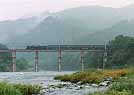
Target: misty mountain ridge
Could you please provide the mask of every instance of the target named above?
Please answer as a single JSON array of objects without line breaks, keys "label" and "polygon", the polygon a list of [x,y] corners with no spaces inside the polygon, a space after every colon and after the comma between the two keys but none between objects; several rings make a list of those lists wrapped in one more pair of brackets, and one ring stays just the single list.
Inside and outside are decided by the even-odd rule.
[{"label": "misty mountain ridge", "polygon": [[46,12],[42,14],[41,15],[29,17],[27,18],[21,18],[16,20],[12,20],[0,21],[0,32],[1,34],[0,38],[0,42],[4,42],[3,43],[9,39],[12,38],[16,37],[20,35],[23,35],[29,32],[36,26],[44,19],[49,15],[48,11],[46,14]]},{"label": "misty mountain ridge", "polygon": [[[50,15],[44,19],[36,26],[32,29],[31,28],[30,32],[22,36],[17,37],[12,39],[13,41],[17,39],[18,42],[26,42],[24,41],[34,44],[38,44],[42,43],[49,44],[61,44],[63,43],[68,44],[72,44],[76,42],[83,37],[89,35],[90,38],[90,34],[97,34],[97,33],[101,34],[102,31],[115,25],[119,25],[116,23],[120,23],[122,21],[134,19],[134,14],[132,11],[132,9],[134,9],[131,4],[131,7],[127,6],[123,8],[112,8],[108,7],[92,6],[81,7],[68,9],[60,12],[54,13]],[[83,42],[82,42],[78,44],[83,44]],[[129,11],[129,16],[128,14]],[[107,32],[110,33],[112,32]],[[99,39],[94,39],[97,40]]]},{"label": "misty mountain ridge", "polygon": [[132,19],[128,19],[130,20],[125,20],[121,21],[118,23],[110,27],[100,31],[97,31],[93,33],[80,38],[82,40],[78,40],[74,43],[80,44],[78,43],[89,44],[105,44],[105,42],[107,42],[111,40],[117,36],[120,35],[130,36],[134,36],[134,26],[133,28],[134,24],[134,20]]},{"label": "misty mountain ridge", "polygon": [[[108,7],[92,6],[88,6],[75,8],[67,9],[63,11],[55,13],[51,13],[47,12],[44,13],[39,16],[35,16],[28,18],[24,19],[20,19],[13,21],[6,21],[0,22],[0,33],[3,35],[0,35],[4,38],[5,37],[7,42],[13,41],[12,42],[16,41],[21,42],[27,42],[35,44],[42,43],[46,43],[50,44],[50,43],[54,44],[65,43],[72,43],[84,36],[89,35],[93,33],[99,32],[112,26],[115,25],[121,21],[128,19],[128,20],[133,19],[134,19],[134,13],[132,12],[134,8],[133,5],[132,5],[121,8],[112,8]],[[4,41],[6,40],[2,40],[2,42]],[[129,16],[128,14],[129,11]],[[36,41],[35,39],[36,37]],[[61,43],[60,41],[61,39]]]}]

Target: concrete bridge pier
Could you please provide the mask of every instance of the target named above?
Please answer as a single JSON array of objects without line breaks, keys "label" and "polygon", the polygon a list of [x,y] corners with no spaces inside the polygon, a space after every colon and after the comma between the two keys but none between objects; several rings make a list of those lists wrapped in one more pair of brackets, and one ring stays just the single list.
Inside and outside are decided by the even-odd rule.
[{"label": "concrete bridge pier", "polygon": [[84,51],[80,51],[80,59],[81,67],[81,71],[84,71]]},{"label": "concrete bridge pier", "polygon": [[16,50],[12,50],[11,54],[12,52],[12,72],[16,72]]},{"label": "concrete bridge pier", "polygon": [[105,50],[103,56],[103,69],[105,69],[105,66],[107,62],[107,46],[105,42],[105,48],[104,46]]},{"label": "concrete bridge pier", "polygon": [[62,66],[60,65],[62,65],[61,61],[62,57],[61,50],[59,50],[58,53],[58,71],[61,72],[62,70]]},{"label": "concrete bridge pier", "polygon": [[38,68],[39,60],[38,62],[39,56],[39,51],[36,50],[35,53],[35,72],[38,72]]},{"label": "concrete bridge pier", "polygon": [[103,69],[105,69],[105,66],[107,62],[107,52],[105,50],[103,58]]}]

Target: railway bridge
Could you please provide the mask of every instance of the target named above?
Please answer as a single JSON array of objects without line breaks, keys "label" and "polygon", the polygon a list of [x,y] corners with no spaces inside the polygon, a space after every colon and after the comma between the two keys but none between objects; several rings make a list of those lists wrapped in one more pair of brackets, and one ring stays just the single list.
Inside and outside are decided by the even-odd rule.
[{"label": "railway bridge", "polygon": [[83,72],[84,68],[84,52],[92,51],[95,52],[102,52],[104,53],[103,56],[104,54],[103,59],[104,57],[103,61],[104,59],[103,64],[103,69],[105,66],[105,64],[107,60],[107,54],[110,50],[111,52],[111,50],[110,46],[105,44],[106,45],[50,45],[42,46],[38,45],[38,46],[36,45],[28,46],[24,49],[2,49],[1,48],[0,53],[6,52],[10,52],[12,55],[12,71],[15,72],[16,70],[16,53],[19,52],[35,52],[34,61],[35,66],[34,69],[35,67],[35,72],[38,72],[39,56],[39,52],[57,52],[58,56],[58,71],[62,71],[62,66],[61,68],[62,60],[62,52],[80,52],[80,57],[81,69]]}]

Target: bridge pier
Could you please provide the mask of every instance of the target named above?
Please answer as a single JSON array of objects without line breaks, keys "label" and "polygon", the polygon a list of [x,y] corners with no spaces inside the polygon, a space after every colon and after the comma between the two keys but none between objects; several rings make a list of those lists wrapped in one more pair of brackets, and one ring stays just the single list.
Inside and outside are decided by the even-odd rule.
[{"label": "bridge pier", "polygon": [[105,69],[105,67],[107,60],[107,46],[105,42],[105,50],[103,56],[103,69]]},{"label": "bridge pier", "polygon": [[12,50],[12,72],[16,72],[16,50]]},{"label": "bridge pier", "polygon": [[62,65],[61,61],[62,57],[61,54],[62,56],[61,51],[60,49],[58,52],[58,71],[61,72],[62,70],[62,69],[61,63]]},{"label": "bridge pier", "polygon": [[81,67],[81,71],[84,71],[84,51],[80,51],[80,59]]},{"label": "bridge pier", "polygon": [[35,53],[35,72],[38,72],[38,68],[39,60],[38,62],[39,56],[39,51],[36,50]]},{"label": "bridge pier", "polygon": [[103,69],[105,69],[105,66],[107,62],[107,52],[105,50],[103,58]]}]

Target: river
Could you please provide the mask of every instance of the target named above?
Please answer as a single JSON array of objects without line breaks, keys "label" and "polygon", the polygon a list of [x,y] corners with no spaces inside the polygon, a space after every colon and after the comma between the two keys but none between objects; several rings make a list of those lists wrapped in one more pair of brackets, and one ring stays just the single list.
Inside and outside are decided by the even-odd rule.
[{"label": "river", "polygon": [[[39,84],[43,86],[45,94],[43,95],[84,95],[90,92],[100,91],[102,90],[106,90],[106,87],[100,87],[98,88],[99,87],[87,86],[82,87],[84,88],[80,88],[80,86],[75,85],[75,86],[70,83],[65,82],[61,82],[57,80],[53,80],[54,76],[68,74],[74,73],[72,72],[61,72],[49,71],[45,71],[43,72],[1,72],[0,75],[0,81],[6,81],[12,83],[18,83],[33,84]],[[50,85],[56,85],[58,84],[67,84],[71,85],[69,87],[57,88],[50,88]]]}]

